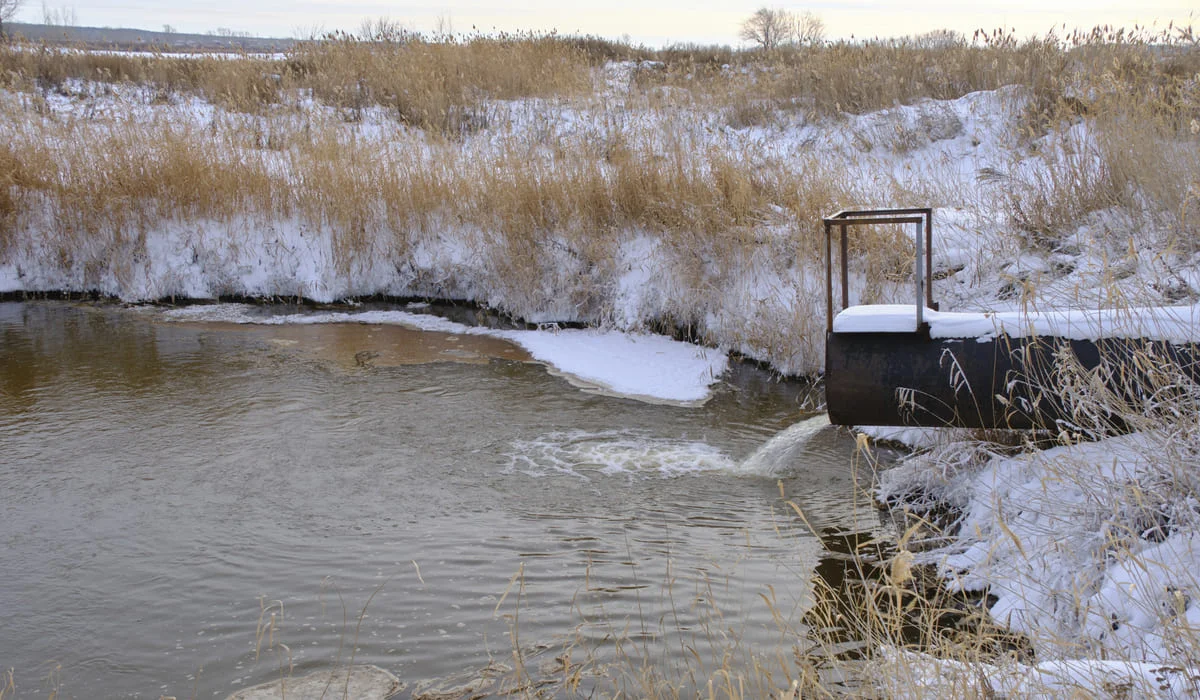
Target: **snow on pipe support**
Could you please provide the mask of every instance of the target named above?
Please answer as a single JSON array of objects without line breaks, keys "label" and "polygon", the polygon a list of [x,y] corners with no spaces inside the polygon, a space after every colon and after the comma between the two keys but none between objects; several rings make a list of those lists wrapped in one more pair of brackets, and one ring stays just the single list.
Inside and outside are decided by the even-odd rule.
[{"label": "snow on pipe support", "polygon": [[826,264],[825,268],[827,332],[832,332],[835,313],[833,305],[832,227],[837,226],[840,231],[840,275],[841,303],[839,311],[849,307],[848,284],[848,227],[860,225],[895,224],[913,224],[917,226],[915,235],[914,278],[916,290],[915,300],[917,327],[923,326],[923,308],[939,309],[932,299],[932,207],[915,208],[895,208],[852,210],[843,210],[824,218]]},{"label": "snow on pipe support", "polygon": [[[994,338],[932,338],[923,317],[923,308],[938,309],[932,299],[931,256],[932,208],[845,210],[823,219],[826,236],[826,292],[827,334],[824,385],[829,418],[832,424],[1017,429],[1054,429],[1071,426],[1077,418],[1071,409],[1070,399],[1051,388],[1060,385],[1065,360],[1072,359],[1084,370],[1099,373],[1118,398],[1136,401],[1140,392],[1156,380],[1151,375],[1164,367],[1200,382],[1200,346],[1139,338],[1102,337],[1092,340],[1033,335],[1017,337],[1002,334]],[[847,228],[857,225],[917,224],[914,272],[916,291],[916,329],[905,332],[834,332],[832,227],[840,228],[841,311],[849,306]],[[1109,426],[1120,429],[1121,420],[1115,415],[1103,417]]]}]

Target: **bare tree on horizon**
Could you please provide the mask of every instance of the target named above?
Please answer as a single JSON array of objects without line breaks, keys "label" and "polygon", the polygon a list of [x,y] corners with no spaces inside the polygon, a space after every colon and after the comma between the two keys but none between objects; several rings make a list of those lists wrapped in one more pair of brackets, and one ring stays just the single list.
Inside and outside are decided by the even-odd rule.
[{"label": "bare tree on horizon", "polygon": [[0,40],[4,40],[7,36],[4,27],[4,23],[12,18],[21,7],[23,0],[0,0]]},{"label": "bare tree on horizon", "polygon": [[823,20],[811,12],[805,11],[794,18],[795,38],[799,43],[811,46],[821,44],[825,37],[825,26]]},{"label": "bare tree on horizon", "polygon": [[765,51],[770,52],[792,39],[794,26],[790,14],[786,10],[762,7],[742,23],[739,35],[743,40],[753,42]]},{"label": "bare tree on horizon", "polygon": [[820,18],[808,11],[797,14],[786,10],[762,7],[742,23],[739,34],[740,38],[758,45],[763,50],[769,52],[785,45],[798,43],[808,45],[817,45],[824,41],[824,23]]}]

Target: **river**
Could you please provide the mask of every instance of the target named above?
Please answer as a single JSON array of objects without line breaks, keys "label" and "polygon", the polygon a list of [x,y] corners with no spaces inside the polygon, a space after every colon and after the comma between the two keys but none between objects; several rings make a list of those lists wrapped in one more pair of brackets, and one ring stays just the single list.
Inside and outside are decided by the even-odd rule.
[{"label": "river", "polygon": [[[705,405],[662,405],[582,390],[500,339],[354,323],[278,326],[167,322],[159,312],[111,303],[0,302],[0,620],[0,667],[13,669],[14,697],[221,697],[255,683],[348,662],[377,664],[401,677],[409,695],[431,685],[472,683],[488,692],[484,678],[519,673],[552,677],[555,664],[593,676],[584,686],[636,695],[643,660],[684,687],[701,686],[715,667],[750,672],[757,659],[785,667],[805,629],[815,571],[828,553],[811,530],[861,532],[880,527],[875,510],[854,493],[854,438],[813,418],[814,388],[737,362]],[[806,420],[764,459],[743,463],[771,438]],[[803,508],[805,524],[786,501]]]}]

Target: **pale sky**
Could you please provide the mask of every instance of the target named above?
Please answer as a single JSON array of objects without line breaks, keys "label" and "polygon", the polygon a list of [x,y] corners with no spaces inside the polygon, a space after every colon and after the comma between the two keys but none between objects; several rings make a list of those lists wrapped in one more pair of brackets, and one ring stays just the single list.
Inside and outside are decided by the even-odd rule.
[{"label": "pale sky", "polygon": [[78,24],[85,26],[133,27],[158,30],[168,23],[181,32],[204,33],[219,27],[266,36],[289,37],[307,36],[314,30],[357,30],[363,20],[386,17],[416,31],[432,31],[440,18],[446,18],[455,32],[537,30],[628,39],[654,46],[680,42],[739,45],[738,28],[741,21],[762,6],[814,13],[825,22],[828,38],[893,37],[947,28],[969,35],[976,29],[1013,28],[1020,38],[1044,34],[1052,28],[1090,28],[1100,23],[1129,28],[1135,24],[1165,26],[1170,22],[1192,24],[1200,31],[1200,4],[1195,0],[822,0],[803,3],[750,0],[529,0],[518,3],[495,0],[426,0],[385,2],[372,0],[104,0],[25,0],[15,21],[41,22],[44,9],[73,11]]}]

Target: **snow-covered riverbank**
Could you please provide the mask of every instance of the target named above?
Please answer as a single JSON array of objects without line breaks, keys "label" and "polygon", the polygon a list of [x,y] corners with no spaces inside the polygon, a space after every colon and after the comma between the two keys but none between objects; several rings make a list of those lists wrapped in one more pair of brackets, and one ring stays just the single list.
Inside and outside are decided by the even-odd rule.
[{"label": "snow-covered riverbank", "polygon": [[[163,100],[151,89],[77,82],[39,102],[19,92],[0,92],[1,129],[11,144],[41,149],[37,157],[64,161],[45,176],[61,183],[50,189],[21,189],[0,256],[0,291],[91,290],[129,300],[250,296],[337,300],[374,294],[473,300],[531,322],[577,322],[635,332],[662,323],[694,329],[706,341],[770,363],[784,373],[816,374],[822,365],[823,314],[818,218],[841,206],[926,202],[935,204],[935,297],[946,311],[1003,311],[1070,306],[1091,309],[1129,302],[1153,306],[1193,299],[1200,284],[1200,255],[1171,247],[1175,231],[1152,210],[1099,209],[1086,216],[1050,250],[1013,231],[1006,200],[1070,164],[1071,155],[1099,148],[1085,124],[1030,140],[1020,120],[1030,98],[1018,87],[816,122],[783,112],[769,124],[733,129],[723,114],[695,108],[663,108],[646,96],[631,93],[627,79],[604,82],[609,93],[564,103],[538,100],[492,103],[490,126],[455,143],[434,142],[378,109],[366,109],[356,122],[303,96],[258,115],[229,112],[194,97]],[[744,177],[762,205],[728,230],[705,232],[638,224],[590,229],[576,193],[557,188],[603,186],[596,196],[620,204],[629,169],[676,168],[718,193],[725,177]],[[851,302],[906,302],[907,232],[880,231],[855,250]],[[77,197],[120,181],[126,158],[168,178],[186,161],[185,189],[122,194],[120,189],[83,211]],[[202,190],[206,171],[225,168],[244,181],[210,204]],[[532,196],[529,222],[505,202]],[[691,202],[654,201],[654,193],[637,207],[693,207]],[[771,191],[769,178],[793,182],[805,192]],[[618,144],[633,161],[613,161],[601,144]],[[629,186],[661,186],[665,171]],[[336,156],[345,174],[326,172]],[[581,166],[595,171],[581,181]]]},{"label": "snow-covered riverbank", "polygon": [[[997,692],[1069,694],[1076,691],[1108,697],[1114,687],[1129,687],[1137,697],[1194,697],[1200,690],[1200,597],[1200,434],[1194,413],[1174,420],[1167,416],[1146,417],[1137,433],[1043,450],[1003,451],[975,442],[946,442],[882,474],[879,497],[921,515],[949,505],[962,514],[952,531],[956,534],[932,549],[911,555],[915,562],[934,565],[952,591],[985,591],[991,596],[990,613],[994,620],[1030,638],[1040,664],[1037,669],[976,668],[902,655],[891,661],[923,667],[918,684],[927,692],[943,692],[952,687],[983,692],[985,680]],[[1195,384],[1180,382],[1179,406],[1200,401]]]}]

